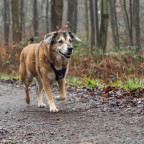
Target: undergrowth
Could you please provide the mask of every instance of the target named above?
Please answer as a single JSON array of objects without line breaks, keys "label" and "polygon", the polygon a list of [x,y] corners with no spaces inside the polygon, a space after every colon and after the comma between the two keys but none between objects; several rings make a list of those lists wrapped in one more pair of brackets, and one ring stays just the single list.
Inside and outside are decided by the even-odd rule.
[{"label": "undergrowth", "polygon": [[77,87],[84,88],[86,87],[95,88],[99,87],[102,88],[109,86],[114,87],[118,86],[119,87],[124,88],[128,90],[135,90],[140,88],[144,89],[144,79],[138,79],[136,78],[132,79],[128,79],[125,81],[121,81],[111,82],[107,84],[102,80],[96,79],[90,79],[85,77],[83,78],[78,78],[74,77],[72,78],[68,78],[66,81],[67,84],[69,85],[73,85]]},{"label": "undergrowth", "polygon": [[[135,89],[140,88],[138,87],[144,88],[144,53],[142,49],[140,52],[136,52],[136,47],[126,46],[128,47],[121,47],[117,49],[114,51],[103,54],[101,50],[96,47],[93,48],[93,51],[90,47],[90,44],[87,42],[83,42],[79,43],[75,42],[74,45],[74,52],[71,61],[68,79],[67,80],[67,84],[73,84],[79,87],[97,87],[101,86],[102,87],[110,85],[111,86],[116,86],[123,87],[127,89]],[[0,55],[0,69],[1,73],[4,73],[11,76],[0,75],[0,79],[6,79],[13,78],[14,74],[18,80],[17,74],[18,75],[19,56],[21,51],[27,44],[27,40],[25,40],[17,44],[11,44],[0,47],[1,52]]]}]

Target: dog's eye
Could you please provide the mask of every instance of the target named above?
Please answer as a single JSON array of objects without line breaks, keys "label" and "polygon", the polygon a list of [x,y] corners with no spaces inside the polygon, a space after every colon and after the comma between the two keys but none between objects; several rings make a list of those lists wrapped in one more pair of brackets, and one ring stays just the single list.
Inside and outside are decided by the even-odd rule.
[{"label": "dog's eye", "polygon": [[70,38],[69,41],[71,44],[73,42]]},{"label": "dog's eye", "polygon": [[63,43],[63,40],[61,40],[57,42],[61,43],[59,44]]}]

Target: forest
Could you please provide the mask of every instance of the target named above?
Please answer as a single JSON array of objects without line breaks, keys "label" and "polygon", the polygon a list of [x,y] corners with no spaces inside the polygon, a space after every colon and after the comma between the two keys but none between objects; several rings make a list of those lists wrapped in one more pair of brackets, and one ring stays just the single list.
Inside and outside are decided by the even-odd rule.
[{"label": "forest", "polygon": [[[0,37],[1,41],[0,46],[0,143],[27,143],[34,144],[47,143],[70,144],[68,143],[91,144],[95,143],[104,144],[144,144],[144,133],[143,129],[144,125],[144,37],[144,0],[0,0]],[[42,100],[46,101],[43,91],[44,79],[41,79],[43,84],[37,83],[35,78],[29,86],[22,83],[19,70],[20,60],[20,54],[26,46],[31,46],[31,42],[35,44],[41,44],[47,35],[65,31],[73,36],[78,36],[79,41],[73,40],[73,52],[70,59],[69,70],[66,80],[66,85],[62,89],[66,89],[66,93],[58,90],[59,83],[66,77],[63,77],[50,87],[44,87],[48,100],[49,110]],[[57,94],[64,95],[65,101],[57,101]],[[38,108],[37,105],[36,91],[38,95]],[[28,92],[30,92],[30,98],[27,100]],[[26,93],[26,105],[25,100],[24,86]],[[30,48],[24,59],[30,53]],[[53,68],[56,77],[56,71],[60,71]],[[54,100],[49,99],[53,95]],[[35,59],[33,64],[38,63]],[[53,106],[56,102],[57,108]],[[29,70],[25,72],[29,75]],[[39,106],[39,101],[43,104]],[[52,68],[54,66],[49,62]],[[51,100],[54,104],[51,106]]]},{"label": "forest", "polygon": [[73,79],[82,78],[97,79],[105,83],[114,82],[119,83],[123,78],[126,82],[128,78],[133,79],[143,78],[143,40],[144,36],[143,29],[144,20],[143,19],[143,1],[135,0],[95,0],[72,0],[74,1],[66,0],[58,0],[60,1],[52,0],[31,0],[33,1],[25,0],[2,0],[0,6],[1,12],[0,21],[1,19],[0,32],[1,42],[0,47],[1,51],[0,55],[1,73],[5,73],[15,75],[18,73],[19,57],[21,50],[27,45],[29,38],[34,38],[35,42],[39,42],[43,39],[44,35],[52,31],[66,30],[75,33],[82,39],[82,43],[74,43],[75,50],[72,59],[71,68],[75,70],[69,74],[69,77],[77,77]]}]

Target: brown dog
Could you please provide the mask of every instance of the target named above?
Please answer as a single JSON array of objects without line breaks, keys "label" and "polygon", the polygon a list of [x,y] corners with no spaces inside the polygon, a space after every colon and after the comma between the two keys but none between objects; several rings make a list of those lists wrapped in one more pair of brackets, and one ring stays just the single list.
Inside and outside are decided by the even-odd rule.
[{"label": "brown dog", "polygon": [[81,41],[76,35],[71,32],[61,31],[56,31],[58,32],[53,32],[46,35],[45,34],[44,40],[39,43],[29,45],[22,50],[20,57],[20,61],[19,72],[21,79],[23,82],[25,87],[26,97],[26,101],[29,105],[30,101],[28,86],[32,81],[34,76],[35,77],[36,77],[38,84],[38,107],[43,107],[47,106],[43,103],[42,99],[42,95],[41,92],[43,88],[43,86],[48,99],[50,110],[50,112],[58,112],[58,110],[55,105],[55,103],[52,96],[51,88],[51,84],[52,84],[56,81],[58,81],[58,83],[60,90],[60,95],[55,99],[59,100],[63,100],[66,98],[65,89],[65,78],[68,72],[69,62],[73,49],[72,45],[73,39],[76,39],[77,41]]}]

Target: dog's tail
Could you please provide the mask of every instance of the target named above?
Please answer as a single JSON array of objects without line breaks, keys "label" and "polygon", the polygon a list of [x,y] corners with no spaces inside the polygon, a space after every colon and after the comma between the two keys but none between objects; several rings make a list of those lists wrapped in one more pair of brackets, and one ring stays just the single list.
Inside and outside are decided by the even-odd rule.
[{"label": "dog's tail", "polygon": [[29,40],[28,45],[35,43],[34,42],[34,38],[32,36]]}]

